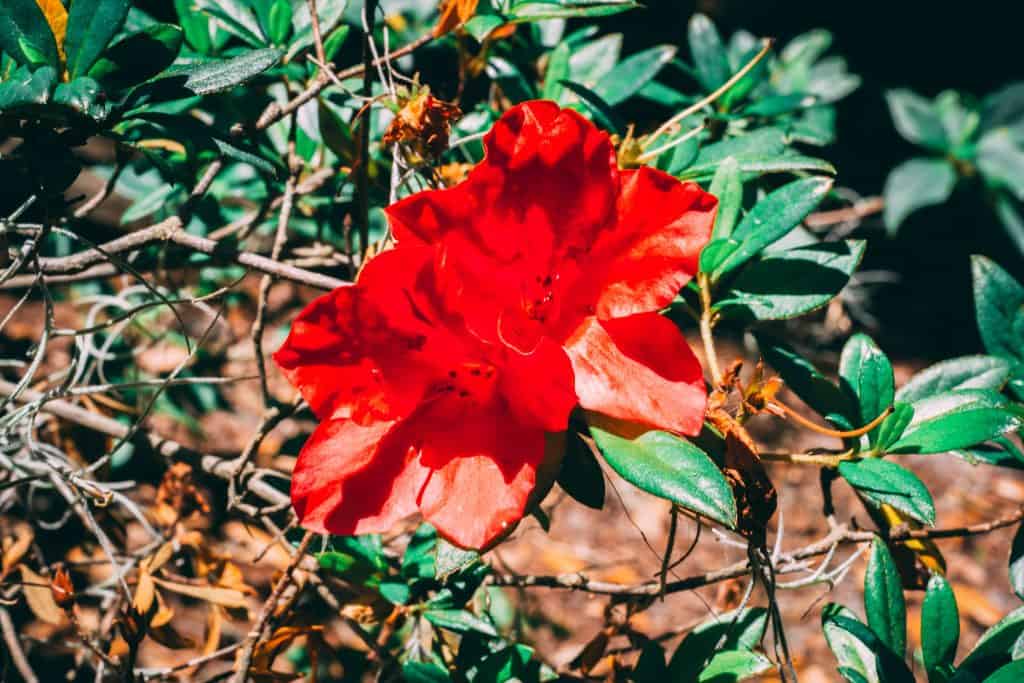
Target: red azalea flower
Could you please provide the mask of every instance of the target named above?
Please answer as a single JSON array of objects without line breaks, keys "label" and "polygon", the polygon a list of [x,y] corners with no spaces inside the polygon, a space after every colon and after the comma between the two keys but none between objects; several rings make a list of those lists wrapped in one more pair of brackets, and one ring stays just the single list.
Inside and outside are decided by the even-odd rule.
[{"label": "red azalea flower", "polygon": [[432,248],[410,248],[382,253],[368,263],[355,284],[339,288],[309,304],[294,322],[289,336],[273,358],[322,421],[300,453],[292,478],[292,501],[302,524],[309,529],[343,535],[386,531],[403,518],[418,511],[452,542],[468,548],[484,548],[521,518],[537,480],[537,469],[544,460],[546,433],[564,431],[576,401],[570,361],[555,342],[542,342],[526,353],[468,335],[461,317],[447,310],[437,291]]},{"label": "red azalea flower", "polygon": [[658,313],[696,273],[699,252],[710,237],[717,201],[698,187],[651,168],[619,170],[609,137],[580,115],[548,101],[522,103],[507,112],[484,139],[486,156],[465,181],[449,189],[418,193],[386,209],[400,249],[432,244],[441,249],[444,293],[478,336],[528,352],[550,339],[564,347],[573,364],[576,392],[584,409],[685,434],[697,434],[703,421],[706,393],[701,367],[679,330]]}]

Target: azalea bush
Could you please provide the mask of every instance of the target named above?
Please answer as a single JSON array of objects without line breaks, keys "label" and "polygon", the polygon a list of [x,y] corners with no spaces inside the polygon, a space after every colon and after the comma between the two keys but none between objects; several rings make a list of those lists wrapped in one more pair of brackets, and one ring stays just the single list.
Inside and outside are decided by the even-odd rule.
[{"label": "azalea bush", "polygon": [[[978,103],[949,91],[930,102],[904,89],[886,94],[897,131],[927,154],[888,170],[883,197],[860,197],[828,159],[844,99],[863,85],[820,29],[781,43],[740,30],[726,36],[702,13],[689,18],[680,42],[627,51],[606,18],[644,10],[632,0],[174,0],[6,0],[0,8],[0,163],[5,181],[0,229],[0,619],[2,680],[97,680],[678,681],[798,680],[809,636],[792,634],[812,615],[835,677],[851,681],[1019,681],[1024,674],[1024,607],[1010,610],[984,633],[964,637],[943,543],[1020,526],[1024,509],[992,510],[979,522],[941,510],[917,470],[933,459],[1011,475],[1024,466],[1017,430],[1024,424],[1024,285],[992,256],[967,254],[980,347],[897,378],[894,363],[873,338],[871,273],[859,271],[866,252],[893,230],[914,210],[944,201],[958,183],[979,185],[1019,243],[1024,89],[1014,83]],[[609,579],[584,561],[564,573],[527,573],[508,565],[503,549],[558,530],[568,505],[590,509],[609,525],[628,517],[621,489],[655,502],[668,533],[644,539],[660,569],[637,580]],[[572,657],[554,657],[538,636],[544,605],[560,592],[588,594],[602,603],[598,624],[568,625],[579,646]],[[732,590],[699,620],[655,631],[646,615],[708,586]],[[998,564],[1010,588],[1024,600],[1024,532],[1018,531]],[[783,507],[818,515],[818,537],[798,544],[786,536]],[[738,551],[737,561],[708,566],[693,549],[708,542]],[[810,490],[779,485],[800,468],[818,473]],[[688,550],[677,541],[684,525],[694,530]],[[840,597],[854,583],[863,602]]]}]

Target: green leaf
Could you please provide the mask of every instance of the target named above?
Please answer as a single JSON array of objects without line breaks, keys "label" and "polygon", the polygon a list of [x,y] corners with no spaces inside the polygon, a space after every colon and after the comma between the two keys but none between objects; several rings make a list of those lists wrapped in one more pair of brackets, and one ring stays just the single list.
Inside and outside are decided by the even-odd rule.
[{"label": "green leaf", "polygon": [[569,79],[586,86],[591,87],[615,67],[620,55],[623,37],[621,33],[607,35],[571,49],[569,68]]},{"label": "green leaf", "polygon": [[548,19],[598,17],[613,15],[642,6],[633,0],[527,0],[514,3],[510,9],[508,16],[514,22],[538,21]]},{"label": "green leaf", "polygon": [[402,680],[408,683],[449,683],[451,680],[447,670],[436,664],[425,662],[406,662],[402,668]]},{"label": "green leaf", "polygon": [[1024,82],[1017,82],[1006,86],[984,98],[982,102],[980,128],[985,131],[1002,126],[1013,126],[1024,121]]},{"label": "green leaf", "polygon": [[561,85],[573,92],[584,103],[600,126],[613,133],[617,133],[623,130],[623,126],[609,104],[598,95],[581,84],[566,80],[561,82]]},{"label": "green leaf", "polygon": [[698,677],[698,683],[731,683],[750,679],[774,669],[774,665],[768,658],[761,654],[747,650],[726,650],[717,652]]},{"label": "green leaf", "polygon": [[66,39],[64,45],[67,63],[67,70],[71,78],[76,78],[87,73],[120,29],[126,18],[131,4],[130,0],[74,0],[70,6]]},{"label": "green leaf", "polygon": [[248,3],[243,0],[194,0],[199,11],[213,16],[218,20],[223,29],[254,48],[264,43],[264,36],[256,16],[251,9]]},{"label": "green leaf", "polygon": [[106,88],[114,91],[124,89],[141,83],[158,74],[171,65],[179,54],[183,39],[182,29],[170,24],[154,23],[137,32],[130,34],[109,48],[89,71],[89,77],[103,83]]},{"label": "green leaf", "polygon": [[499,635],[491,623],[465,610],[447,609],[430,609],[423,612],[423,616],[433,625],[458,633],[476,633],[486,636],[495,637]]},{"label": "green leaf", "polygon": [[576,430],[570,430],[567,439],[566,452],[561,465],[558,482],[562,489],[577,501],[589,507],[599,510],[603,508],[606,492],[603,472],[595,456]]},{"label": "green leaf", "polygon": [[875,445],[879,452],[885,453],[895,443],[899,440],[914,417],[914,408],[910,403],[901,402],[897,399],[893,411],[882,423],[878,429]]},{"label": "green leaf", "polygon": [[1002,666],[991,675],[985,679],[984,683],[1018,683],[1024,679],[1024,660],[1018,659]]},{"label": "green leaf", "polygon": [[468,20],[463,27],[473,38],[479,42],[483,42],[491,32],[505,24],[506,20],[503,16],[495,14],[477,14]]},{"label": "green leaf", "polygon": [[429,523],[423,523],[416,530],[410,540],[402,557],[401,570],[402,576],[411,579],[423,579],[432,578],[436,575],[434,556],[434,550],[438,543],[436,531]]},{"label": "green leaf", "polygon": [[541,98],[555,101],[559,100],[563,87],[560,83],[569,78],[570,45],[566,42],[562,42],[553,50],[549,53],[545,72]]},{"label": "green leaf", "polygon": [[981,389],[962,389],[919,400],[914,403],[914,418],[900,439],[889,448],[891,453],[940,453],[971,446],[993,439],[1019,427],[1022,423],[1022,413],[997,392]]},{"label": "green leaf", "polygon": [[684,638],[675,651],[669,664],[669,680],[675,683],[686,683],[695,681],[717,650],[753,649],[759,644],[764,634],[767,623],[767,610],[759,607],[730,612],[708,620],[696,627]]},{"label": "green leaf", "polygon": [[1019,141],[1012,138],[1008,129],[1002,128],[987,132],[977,144],[976,153],[977,165],[982,174],[991,185],[1007,188],[1019,200],[1024,200],[1024,150],[1019,145]]},{"label": "green leaf", "polygon": [[759,348],[764,358],[801,400],[840,429],[849,430],[854,428],[848,416],[854,412],[853,404],[849,396],[843,392],[810,362],[784,343],[758,334],[757,339]]},{"label": "green leaf", "polygon": [[716,281],[755,256],[764,248],[794,229],[819,203],[832,186],[832,179],[817,177],[810,177],[791,182],[772,192],[754,206],[740,222],[730,237],[740,244],[711,274],[711,280]]},{"label": "green leaf", "polygon": [[[839,369],[843,389],[849,392],[854,401],[859,407],[857,413],[851,417],[858,426],[866,425],[879,416],[894,403],[895,385],[893,369],[889,359],[871,338],[863,334],[856,334],[847,341],[841,353]],[[870,443],[875,443],[878,432],[878,427],[869,434]]]},{"label": "green leaf", "polygon": [[997,216],[1003,225],[1004,229],[1019,251],[1024,254],[1024,220],[1017,208],[1018,203],[1006,191],[996,191],[994,201],[994,208]]},{"label": "green leaf", "polygon": [[942,120],[930,102],[909,90],[899,89],[886,92],[886,100],[897,131],[908,141],[936,151],[946,151],[948,142]]},{"label": "green leaf", "polygon": [[1024,288],[1007,272],[987,257],[974,255],[972,259],[972,275],[977,324],[984,346],[990,354],[1018,361],[1024,358]]},{"label": "green leaf", "polygon": [[967,656],[960,664],[953,680],[958,681],[962,676],[965,681],[983,680],[1001,667],[1010,662],[1012,649],[1024,631],[1024,606],[1013,611],[984,633]]},{"label": "green leaf", "polygon": [[884,220],[890,234],[895,233],[906,217],[920,208],[940,204],[946,201],[952,193],[957,180],[956,173],[951,163],[943,159],[915,158],[902,163],[891,171],[886,181],[884,191]]},{"label": "green leaf", "polygon": [[844,608],[830,604],[822,611],[823,627],[828,643],[840,662],[840,674],[849,681],[862,681],[892,683],[914,683],[914,677],[902,658],[888,648],[872,630],[852,617],[851,613]]},{"label": "green leaf", "polygon": [[1015,469],[1024,469],[1024,456],[1014,443],[1004,437],[1000,437],[987,444],[982,444],[974,447],[952,451],[952,453],[972,465],[984,464]]},{"label": "green leaf", "polygon": [[[857,623],[852,614],[847,608],[829,603],[822,611],[822,628],[828,645],[838,661],[840,674],[850,683],[881,683],[878,658],[868,645],[848,629],[850,623]],[[868,630],[861,625],[862,630]]]},{"label": "green leaf", "polygon": [[153,84],[158,84],[170,80],[175,81],[190,95],[205,95],[228,90],[249,80],[277,64],[283,52],[277,47],[249,51],[237,57],[220,61],[212,61],[175,68]]},{"label": "green leaf", "polygon": [[109,107],[101,96],[102,92],[98,82],[88,77],[80,77],[68,83],[61,83],[55,88],[51,102],[55,104],[61,104],[97,121],[104,119],[109,111]]},{"label": "green leaf", "polygon": [[759,321],[788,319],[799,316],[824,306],[840,292],[858,266],[863,256],[866,243],[862,240],[848,240],[843,242],[831,242],[764,255],[745,267],[715,307],[725,316]]},{"label": "green leaf", "polygon": [[1014,536],[1011,546],[1009,565],[1009,574],[1011,586],[1017,596],[1024,601],[1024,524],[1020,524]]},{"label": "green leaf", "polygon": [[0,81],[0,112],[12,110],[26,106],[44,104],[49,101],[52,91],[58,81],[57,71],[52,67],[46,66],[33,71],[26,65],[16,70],[9,80]]},{"label": "green leaf", "polygon": [[592,426],[590,431],[603,456],[620,476],[644,491],[671,501],[731,528],[735,526],[737,517],[736,507],[731,488],[716,464],[702,451],[691,443],[666,432],[650,431],[632,440],[626,439]]},{"label": "green leaf", "polygon": [[[293,3],[292,25],[294,32],[287,50],[286,61],[292,61],[298,53],[314,44],[314,40],[311,17],[308,2]],[[317,5],[321,35],[327,37],[342,21],[347,4],[347,0],[318,0]],[[331,57],[325,42],[325,55],[330,61]]]},{"label": "green leaf", "polygon": [[958,609],[953,591],[947,580],[940,575],[936,574],[929,580],[921,611],[921,620],[922,658],[930,681],[946,681],[952,673],[960,631]]},{"label": "green leaf", "polygon": [[727,53],[716,28],[710,19],[705,14],[697,13],[690,20],[688,26],[688,41],[699,81],[706,91],[713,91],[727,81],[731,74]]},{"label": "green leaf", "polygon": [[677,50],[673,45],[659,45],[630,56],[618,64],[594,85],[593,92],[610,105],[614,106],[626,100],[657,75],[666,63],[672,60]]},{"label": "green leaf", "polygon": [[632,674],[631,679],[637,683],[661,683],[666,680],[668,672],[665,660],[665,651],[656,641],[647,640],[641,649],[640,655]]},{"label": "green leaf", "polygon": [[894,462],[873,458],[869,458],[865,460],[841,462],[838,469],[841,476],[868,502],[877,507],[883,504],[888,504],[918,521],[929,526],[935,523],[935,510],[932,498],[928,490],[915,474]]},{"label": "green leaf", "polygon": [[291,31],[292,25],[292,6],[290,0],[274,0],[270,7],[266,29],[269,40],[276,45],[282,45],[288,37]]},{"label": "green leaf", "polygon": [[0,4],[0,52],[5,52],[20,64],[36,66],[45,64],[55,68],[59,66],[59,59],[56,42],[45,16],[35,0],[3,0]]},{"label": "green leaf", "polygon": [[887,546],[882,540],[876,537],[873,541],[864,581],[864,602],[868,625],[882,641],[895,653],[902,656],[906,649],[906,608],[900,576]]},{"label": "green leaf", "polygon": [[975,355],[956,358],[937,363],[917,373],[902,387],[896,393],[895,397],[897,401],[914,402],[950,391],[962,389],[988,389],[999,390],[1004,386],[1010,374],[1012,366],[1007,360],[995,356]]},{"label": "green leaf", "polygon": [[742,207],[743,192],[742,177],[740,173],[739,165],[733,157],[728,157],[721,162],[716,170],[709,189],[710,194],[716,197],[719,203],[711,240],[728,238],[731,234]]},{"label": "green leaf", "polygon": [[710,179],[724,159],[731,156],[737,161],[742,172],[750,177],[760,174],[778,172],[809,172],[834,173],[834,169],[828,162],[796,153],[787,147],[788,135],[782,128],[769,127],[755,130],[747,134],[715,142],[702,148],[696,160],[683,172],[678,174],[679,179],[701,181]]},{"label": "green leaf", "polygon": [[473,678],[473,683],[530,683],[549,679],[542,678],[541,664],[535,657],[531,648],[521,644],[516,644],[501,649],[490,654],[481,661]]}]

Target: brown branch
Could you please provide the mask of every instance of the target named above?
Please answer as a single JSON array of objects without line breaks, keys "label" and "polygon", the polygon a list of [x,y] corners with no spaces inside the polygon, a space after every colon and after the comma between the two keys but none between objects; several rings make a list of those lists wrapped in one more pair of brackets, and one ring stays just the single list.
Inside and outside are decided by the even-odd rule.
[{"label": "brown branch", "polygon": [[884,210],[884,197],[874,196],[857,201],[852,206],[840,209],[812,213],[804,221],[809,228],[817,228],[829,226],[853,220],[858,220],[880,212]]},{"label": "brown branch", "polygon": [[17,631],[6,608],[0,606],[0,631],[6,644],[11,661],[25,683],[38,683],[38,679],[32,669],[22,649]]},{"label": "brown branch", "polygon": [[[722,581],[747,575],[752,571],[748,561],[743,561],[722,569],[688,577],[662,585],[661,581],[652,581],[636,584],[624,584],[593,580],[582,574],[538,575],[494,574],[489,581],[494,585],[501,586],[561,588],[597,594],[625,597],[649,597],[692,590]],[[974,525],[934,529],[913,529],[903,526],[885,532],[855,531],[841,525],[823,539],[781,557],[775,569],[777,576],[807,569],[801,561],[826,554],[835,546],[868,543],[878,536],[890,543],[899,543],[911,540],[961,538],[985,534],[1024,521],[1024,506],[1010,515]]]}]

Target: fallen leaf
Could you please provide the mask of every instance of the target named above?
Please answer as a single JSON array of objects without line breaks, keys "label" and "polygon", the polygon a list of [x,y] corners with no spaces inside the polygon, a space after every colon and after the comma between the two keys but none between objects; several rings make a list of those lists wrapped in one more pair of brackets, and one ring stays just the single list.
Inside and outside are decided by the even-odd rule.
[{"label": "fallen leaf", "polygon": [[28,524],[20,523],[13,526],[10,534],[4,536],[2,540],[2,560],[0,560],[0,582],[18,564],[28,551],[34,538],[34,532]]},{"label": "fallen leaf", "polygon": [[20,569],[23,583],[22,588],[28,607],[39,620],[54,625],[63,625],[66,621],[65,613],[58,605],[54,598],[50,585],[50,579],[36,573],[25,565],[21,565]]},{"label": "fallen leaf", "polygon": [[230,608],[244,608],[249,605],[245,595],[237,590],[213,586],[201,586],[179,583],[153,577],[153,581],[162,588],[176,593]]}]

